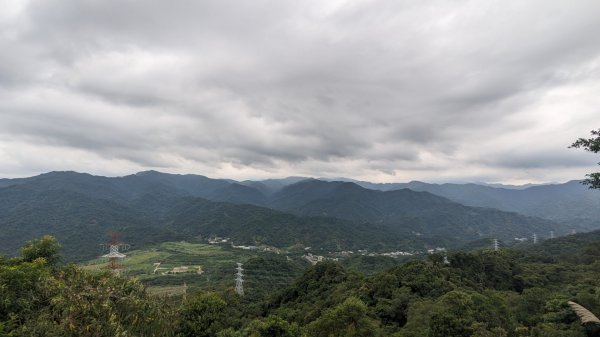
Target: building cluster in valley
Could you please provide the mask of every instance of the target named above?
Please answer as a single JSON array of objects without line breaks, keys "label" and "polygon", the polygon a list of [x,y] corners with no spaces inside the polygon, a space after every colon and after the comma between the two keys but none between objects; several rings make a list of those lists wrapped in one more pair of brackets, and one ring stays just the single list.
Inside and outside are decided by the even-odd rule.
[{"label": "building cluster in valley", "polygon": [[[394,258],[406,257],[418,255],[429,254],[442,253],[446,252],[446,248],[442,247],[437,247],[428,249],[421,251],[414,250],[412,251],[406,251],[372,252],[366,249],[336,251],[327,253],[326,256],[311,253],[312,247],[303,247],[305,252],[302,256],[303,259],[314,265],[319,262],[326,260],[338,261],[340,259],[358,255],[375,257],[376,256],[382,256]],[[285,250],[273,246],[263,245],[235,245],[230,238],[215,236],[211,236],[208,240],[208,244],[226,244],[231,246],[232,248],[237,249],[265,252],[273,252],[278,254],[285,253]],[[288,255],[288,261],[290,258]]]},{"label": "building cluster in valley", "polygon": [[230,244],[232,248],[236,249],[249,250],[254,250],[264,252],[271,252],[279,254],[283,251],[277,247],[266,245],[257,245],[259,246],[251,245],[236,245],[232,242],[230,238],[226,238],[217,236],[213,236],[208,239],[208,244]]},{"label": "building cluster in valley", "polygon": [[306,260],[313,265],[317,264],[318,262],[322,262],[325,258],[322,256],[318,255],[314,255],[310,253],[307,253],[302,257]]},{"label": "building cluster in valley", "polygon": [[230,239],[231,238],[225,238],[217,236],[213,236],[209,238],[208,241],[209,244],[219,244],[228,243]]}]

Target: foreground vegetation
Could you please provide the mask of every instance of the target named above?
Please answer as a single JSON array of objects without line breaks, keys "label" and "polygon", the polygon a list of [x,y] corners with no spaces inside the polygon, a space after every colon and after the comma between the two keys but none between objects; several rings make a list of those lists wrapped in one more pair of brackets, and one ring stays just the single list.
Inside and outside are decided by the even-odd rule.
[{"label": "foreground vegetation", "polygon": [[[600,242],[592,242],[578,248],[575,252],[561,255],[533,254],[508,250],[498,252],[480,251],[472,253],[456,252],[448,255],[449,264],[439,255],[430,255],[427,260],[411,261],[368,276],[333,262],[323,262],[309,268],[288,286],[276,291],[266,283],[260,295],[239,297],[230,289],[208,292],[188,293],[186,298],[151,294],[138,279],[114,275],[109,271],[89,270],[73,265],[60,265],[58,245],[51,236],[27,243],[17,258],[0,258],[0,336],[274,336],[478,336],[598,336],[597,326],[583,326],[566,302],[573,299],[596,314],[600,313],[600,289],[597,282],[600,277]],[[268,265],[277,261],[266,259],[254,263]]]}]

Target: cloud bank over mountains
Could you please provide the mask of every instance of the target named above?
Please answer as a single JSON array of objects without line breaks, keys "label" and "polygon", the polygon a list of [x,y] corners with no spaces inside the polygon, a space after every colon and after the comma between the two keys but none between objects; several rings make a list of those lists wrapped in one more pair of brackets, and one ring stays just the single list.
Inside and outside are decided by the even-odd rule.
[{"label": "cloud bank over mountains", "polygon": [[0,141],[0,177],[26,176],[51,170],[74,170],[114,176],[147,169],[241,179],[295,175],[345,177],[375,181],[483,181],[496,182],[557,181],[580,178],[594,167],[598,159],[586,152],[566,149],[570,143],[600,125],[600,3],[594,0],[572,2],[522,1],[487,2],[475,1],[223,1],[99,1],[75,0],[9,1],[0,15]]}]

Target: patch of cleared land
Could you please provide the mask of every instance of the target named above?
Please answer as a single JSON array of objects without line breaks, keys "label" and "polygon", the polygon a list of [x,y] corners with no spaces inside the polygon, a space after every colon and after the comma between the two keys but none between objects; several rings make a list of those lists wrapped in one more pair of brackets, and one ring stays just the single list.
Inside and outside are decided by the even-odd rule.
[{"label": "patch of cleared land", "polygon": [[[272,253],[266,253],[232,248],[222,245],[182,242],[166,242],[154,247],[142,250],[125,251],[126,257],[121,263],[123,267],[122,274],[129,276],[135,276],[148,286],[149,292],[159,295],[179,295],[183,293],[183,284],[187,283],[188,293],[200,290],[213,290],[233,287],[236,262],[244,263],[250,258]],[[99,270],[105,268],[108,260],[99,258],[88,262],[84,267],[88,269]],[[184,272],[169,274],[164,273],[183,266],[188,266],[188,272]],[[198,275],[198,267],[202,268],[202,273]]]}]

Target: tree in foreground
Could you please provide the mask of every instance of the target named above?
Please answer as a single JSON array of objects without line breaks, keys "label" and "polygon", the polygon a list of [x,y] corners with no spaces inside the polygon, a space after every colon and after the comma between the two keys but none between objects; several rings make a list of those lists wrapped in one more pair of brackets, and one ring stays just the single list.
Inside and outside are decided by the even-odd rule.
[{"label": "tree in foreground", "polygon": [[84,336],[105,337],[126,336],[149,337],[153,336],[174,337],[178,326],[178,308],[166,303],[163,299],[150,296],[143,285],[136,280],[117,276],[108,271],[100,272],[89,271],[74,265],[59,265],[59,243],[51,236],[45,236],[40,239],[29,241],[22,249],[20,258],[6,259],[0,258],[0,336],[29,337],[67,337]]},{"label": "tree in foreground", "polygon": [[263,320],[256,320],[251,323],[249,329],[249,337],[301,337],[301,330],[299,326],[295,323],[290,323],[276,316],[270,316]]},{"label": "tree in foreground", "polygon": [[180,332],[181,336],[200,337],[205,337],[215,336],[217,333],[225,328],[226,314],[226,310],[227,304],[217,293],[202,293],[186,303],[181,313],[182,322],[180,328]]},{"label": "tree in foreground", "polygon": [[327,311],[319,318],[308,325],[307,330],[309,336],[316,337],[375,337],[380,336],[380,331],[378,322],[367,315],[368,307],[359,299],[355,297],[350,297],[342,303]]},{"label": "tree in foreground", "polygon": [[[586,150],[591,152],[596,153],[600,152],[600,129],[596,130],[592,130],[591,133],[594,137],[586,139],[587,138],[580,138],[569,147],[576,148],[582,148]],[[587,185],[591,188],[596,189],[600,189],[600,171],[595,173],[591,173],[586,175],[587,178],[583,180],[583,184]]]},{"label": "tree in foreground", "polygon": [[42,236],[42,238],[30,241],[29,241],[22,247],[21,252],[22,257],[25,262],[32,262],[37,259],[41,258],[45,259],[46,263],[51,266],[55,266],[60,260],[59,249],[60,251],[61,246],[54,237],[49,235]]}]

